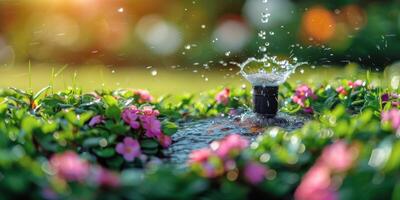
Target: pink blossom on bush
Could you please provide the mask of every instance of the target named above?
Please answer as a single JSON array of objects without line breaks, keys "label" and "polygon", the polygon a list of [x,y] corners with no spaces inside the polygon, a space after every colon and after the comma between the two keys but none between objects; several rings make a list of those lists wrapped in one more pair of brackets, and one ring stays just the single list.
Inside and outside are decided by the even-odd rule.
[{"label": "pink blossom on bush", "polygon": [[216,150],[217,155],[224,159],[225,158],[229,157],[231,153],[237,154],[248,146],[248,141],[245,139],[236,134],[232,134],[230,135],[229,135],[219,142],[218,148]]},{"label": "pink blossom on bush", "polygon": [[142,108],[142,111],[143,115],[148,116],[152,116],[156,117],[160,114],[158,110],[154,110],[151,106],[146,106]]},{"label": "pink blossom on bush", "polygon": [[322,165],[315,165],[305,174],[300,184],[297,188],[295,192],[294,196],[296,200],[335,200],[339,198],[335,190],[332,186],[329,168]]},{"label": "pink blossom on bush", "polygon": [[307,99],[317,99],[317,97],[314,93],[311,88],[306,85],[301,85],[296,88],[295,94],[292,98],[292,101],[297,104],[304,108],[304,111],[307,113],[312,113],[313,111],[313,109],[305,104]]},{"label": "pink blossom on bush", "polygon": [[346,90],[343,86],[339,86],[336,90],[339,94],[343,95],[347,95],[347,91]]},{"label": "pink blossom on bush", "polygon": [[94,180],[96,184],[101,186],[108,187],[118,187],[120,184],[120,180],[118,175],[117,174],[110,171],[101,167],[98,167],[94,169]]},{"label": "pink blossom on bush", "polygon": [[348,146],[345,142],[341,141],[338,141],[326,147],[323,151],[320,158],[319,157],[319,162],[321,162],[331,170],[335,172],[343,172],[349,170],[353,165],[356,155],[356,153],[354,149]]},{"label": "pink blossom on bush", "polygon": [[86,161],[81,159],[76,153],[71,151],[69,151],[62,153],[53,155],[50,160],[50,165],[51,167],[55,172],[58,176],[69,181],[80,181],[84,180],[87,176],[89,172],[89,163]]},{"label": "pink blossom on bush", "polygon": [[104,123],[105,118],[104,117],[100,115],[95,115],[97,116],[92,117],[90,121],[89,122],[89,126],[93,127],[97,125],[98,124]]},{"label": "pink blossom on bush", "polygon": [[[385,93],[381,95],[381,99],[384,106],[387,102],[392,100],[391,105],[392,103],[392,106],[396,107],[400,105],[400,100],[398,94],[392,93],[394,94],[387,93]],[[397,102],[396,100],[397,98]]]},{"label": "pink blossom on bush", "polygon": [[167,148],[171,145],[172,141],[171,137],[167,135],[162,134],[157,138],[162,147]]},{"label": "pink blossom on bush", "polygon": [[118,143],[116,146],[116,152],[122,155],[126,161],[132,161],[141,154],[140,146],[138,141],[130,137],[125,137],[122,143]]},{"label": "pink blossom on bush", "polygon": [[195,163],[201,163],[207,161],[210,156],[212,155],[212,151],[211,150],[207,148],[202,148],[204,149],[200,149],[192,151],[189,156],[189,162],[190,164]]},{"label": "pink blossom on bush", "polygon": [[140,110],[138,110],[136,106],[130,106],[130,107],[125,109],[122,113],[122,118],[126,124],[127,123],[131,128],[135,129],[138,129],[140,126],[139,122],[137,121],[138,119]]},{"label": "pink blossom on bush", "polygon": [[155,116],[151,116],[151,115],[149,116],[142,116],[140,117],[142,124],[142,125],[145,130],[145,136],[151,138],[156,138],[160,137],[162,133],[161,130],[161,123]]},{"label": "pink blossom on bush", "polygon": [[313,108],[311,107],[307,107],[305,108],[304,109],[305,114],[306,113],[310,113],[310,114],[314,112]]},{"label": "pink blossom on bush", "polygon": [[338,141],[326,147],[317,161],[304,176],[300,184],[295,192],[295,199],[302,200],[326,200],[334,200],[338,199],[338,195],[336,191],[336,187],[331,178],[336,173],[341,173],[345,172],[350,169],[353,165],[356,158],[356,149],[348,145],[343,141]]},{"label": "pink blossom on bush", "polygon": [[215,99],[218,104],[227,105],[229,103],[230,89],[226,88],[224,89],[218,93],[215,97]]},{"label": "pink blossom on bush", "polygon": [[261,164],[253,162],[249,162],[251,163],[247,163],[244,169],[244,176],[246,181],[252,184],[257,184],[263,181],[264,180],[267,173],[267,170],[265,166]]},{"label": "pink blossom on bush", "polygon": [[354,82],[350,81],[349,80],[348,85],[350,88],[354,88],[354,89],[363,85],[365,83],[361,80],[357,80]]},{"label": "pink blossom on bush", "polygon": [[149,92],[149,91],[141,89],[137,89],[139,90],[135,90],[134,93],[135,95],[139,96],[139,103],[145,103],[152,102],[153,100],[153,98]]},{"label": "pink blossom on bush", "polygon": [[400,110],[393,108],[395,109],[390,109],[392,110],[382,112],[381,116],[383,124],[384,123],[390,123],[393,129],[398,130],[400,130]]}]

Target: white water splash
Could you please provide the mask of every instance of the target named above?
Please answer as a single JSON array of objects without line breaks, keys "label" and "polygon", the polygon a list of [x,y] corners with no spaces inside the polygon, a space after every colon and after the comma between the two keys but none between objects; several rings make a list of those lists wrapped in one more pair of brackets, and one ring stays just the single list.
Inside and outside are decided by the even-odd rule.
[{"label": "white water splash", "polygon": [[254,86],[277,86],[285,82],[290,75],[295,72],[295,69],[299,66],[307,63],[292,63],[287,60],[278,60],[276,56],[270,57],[266,55],[260,59],[254,58],[250,58],[241,64],[239,65],[241,74],[245,78]]}]

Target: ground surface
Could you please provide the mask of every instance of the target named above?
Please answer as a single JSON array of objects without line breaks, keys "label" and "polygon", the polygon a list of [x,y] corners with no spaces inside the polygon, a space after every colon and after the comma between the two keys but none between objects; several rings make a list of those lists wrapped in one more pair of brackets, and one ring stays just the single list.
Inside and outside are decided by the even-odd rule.
[{"label": "ground surface", "polygon": [[293,116],[283,113],[279,113],[275,119],[268,119],[268,122],[264,122],[265,126],[262,128],[256,123],[251,122],[249,119],[254,119],[251,117],[246,117],[246,114],[228,117],[222,117],[207,119],[191,122],[184,123],[176,134],[172,135],[173,143],[169,148],[165,150],[167,157],[169,157],[171,162],[184,168],[189,154],[194,150],[206,147],[212,142],[220,139],[230,134],[239,134],[252,141],[261,133],[268,128],[277,127],[281,127],[288,131],[292,131],[302,127],[305,121],[309,120],[308,118],[301,116]]}]

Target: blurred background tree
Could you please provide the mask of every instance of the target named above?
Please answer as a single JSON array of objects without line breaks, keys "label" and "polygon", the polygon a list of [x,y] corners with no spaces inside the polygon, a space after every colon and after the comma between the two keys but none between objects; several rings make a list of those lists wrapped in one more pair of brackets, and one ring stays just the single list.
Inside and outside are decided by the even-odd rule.
[{"label": "blurred background tree", "polygon": [[[356,62],[375,69],[382,69],[400,58],[400,1],[380,0],[322,0],[318,1],[304,0],[268,0],[266,4],[261,0],[226,0],[222,1],[208,0],[75,0],[2,0],[0,4],[0,65],[23,64],[29,62],[80,65],[97,64],[119,66],[134,66],[143,65],[224,67],[231,61],[241,62],[248,57],[259,56],[265,53],[287,57],[295,57],[315,65],[344,65],[350,62]],[[268,23],[262,23],[262,14],[267,15]],[[263,45],[266,49],[259,49]]]}]

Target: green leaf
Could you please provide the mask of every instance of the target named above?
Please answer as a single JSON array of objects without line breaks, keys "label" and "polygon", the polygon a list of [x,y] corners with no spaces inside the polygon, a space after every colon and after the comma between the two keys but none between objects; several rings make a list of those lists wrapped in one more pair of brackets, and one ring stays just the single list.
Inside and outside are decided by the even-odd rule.
[{"label": "green leaf", "polygon": [[117,98],[116,100],[115,97],[108,95],[107,95],[103,97],[104,102],[109,106],[117,106],[118,104]]},{"label": "green leaf", "polygon": [[111,157],[115,155],[115,150],[113,148],[109,147],[110,148],[97,149],[93,151],[97,154],[95,155],[98,155],[100,157],[107,158]]},{"label": "green leaf", "polygon": [[49,89],[51,88],[51,86],[47,86],[43,88],[35,94],[32,98],[34,100],[36,100],[41,94],[45,92]]},{"label": "green leaf", "polygon": [[178,127],[175,123],[168,121],[163,121],[162,126],[163,133],[170,136],[177,132],[178,128]]},{"label": "green leaf", "polygon": [[58,124],[55,122],[50,122],[43,124],[41,128],[42,132],[45,133],[50,133],[55,132],[58,128]]},{"label": "green leaf", "polygon": [[28,93],[25,91],[12,87],[8,88],[19,94],[23,96],[25,96],[29,98],[32,96],[32,95]]},{"label": "green leaf", "polygon": [[85,147],[95,147],[99,146],[100,140],[104,138],[101,137],[90,137],[92,138],[88,138],[83,141],[82,145]]},{"label": "green leaf", "polygon": [[110,118],[115,120],[119,120],[121,115],[121,110],[118,106],[114,105],[107,107],[105,113],[105,114],[107,118]]},{"label": "green leaf", "polygon": [[141,141],[140,142],[141,148],[144,149],[157,149],[159,144],[158,143],[156,140],[152,139],[145,139]]},{"label": "green leaf", "polygon": [[32,133],[33,129],[34,129],[40,126],[40,122],[35,118],[32,116],[29,116],[25,117],[22,121],[21,126],[22,130],[23,130],[27,133]]}]

